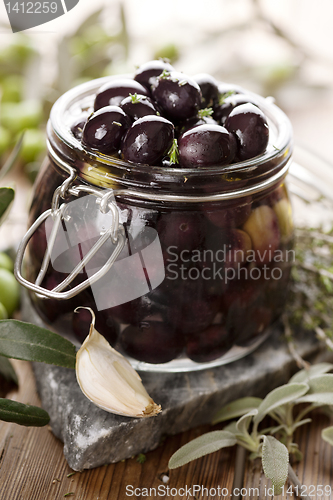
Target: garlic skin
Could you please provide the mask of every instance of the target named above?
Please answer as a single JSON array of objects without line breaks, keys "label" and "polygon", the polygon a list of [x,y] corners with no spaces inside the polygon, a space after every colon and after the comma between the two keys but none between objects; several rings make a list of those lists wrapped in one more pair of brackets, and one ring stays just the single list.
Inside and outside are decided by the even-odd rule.
[{"label": "garlic skin", "polygon": [[76,376],[79,386],[86,397],[97,406],[108,412],[131,417],[149,417],[154,416],[161,412],[161,406],[154,403],[145,389],[138,374],[127,360],[109,344],[106,340],[95,328],[95,314],[90,308],[86,308],[92,313],[92,320],[89,334],[83,343],[76,356]]}]

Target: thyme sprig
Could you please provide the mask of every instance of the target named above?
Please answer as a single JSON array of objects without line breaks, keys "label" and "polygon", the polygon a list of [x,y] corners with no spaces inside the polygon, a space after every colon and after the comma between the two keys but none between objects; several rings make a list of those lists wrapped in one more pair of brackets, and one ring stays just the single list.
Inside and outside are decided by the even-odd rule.
[{"label": "thyme sprig", "polygon": [[169,150],[168,152],[169,160],[171,165],[175,165],[178,164],[179,158],[179,151],[178,146],[177,139],[173,139],[172,145]]},{"label": "thyme sprig", "polygon": [[213,113],[213,108],[209,107],[208,108],[204,108],[199,110],[198,113],[198,117],[201,119],[208,117],[212,117]]},{"label": "thyme sprig", "polygon": [[227,98],[235,94],[236,92],[234,90],[230,90],[230,91],[225,92],[221,94],[220,93],[219,100],[219,105],[222,106]]},{"label": "thyme sprig", "polygon": [[301,229],[296,231],[296,264],[292,270],[292,277],[289,295],[286,307],[286,316],[292,328],[301,327],[315,332],[318,337],[325,342],[328,347],[333,350],[333,327],[332,323],[333,307],[333,230],[325,233],[314,229],[307,230]]}]

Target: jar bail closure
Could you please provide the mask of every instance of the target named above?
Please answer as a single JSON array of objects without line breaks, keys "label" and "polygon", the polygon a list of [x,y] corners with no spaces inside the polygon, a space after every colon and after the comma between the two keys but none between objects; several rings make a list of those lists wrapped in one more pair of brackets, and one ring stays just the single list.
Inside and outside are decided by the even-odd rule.
[{"label": "jar bail closure", "polygon": [[[58,158],[65,170],[69,173],[69,177],[54,192],[51,208],[40,215],[31,226],[23,238],[18,249],[14,269],[15,276],[21,285],[34,292],[41,298],[49,298],[65,300],[74,297],[104,276],[112,267],[124,247],[126,239],[124,228],[119,222],[119,210],[115,202],[110,199],[115,197],[111,189],[103,190],[81,184],[72,186],[77,176],[74,169]],[[50,263],[52,252],[60,226],[66,219],[65,211],[68,206],[66,202],[61,204],[61,200],[66,200],[70,196],[78,197],[82,193],[95,196],[100,211],[103,215],[110,211],[112,216],[112,221],[110,226],[81,260],[61,283],[51,290],[41,287]],[[34,284],[24,278],[21,271],[26,248],[31,238],[41,225],[49,216],[53,219],[53,225],[48,239],[48,243],[40,270]],[[88,279],[69,290],[63,291],[72,282],[109,238],[115,246],[111,255],[102,267]]]}]

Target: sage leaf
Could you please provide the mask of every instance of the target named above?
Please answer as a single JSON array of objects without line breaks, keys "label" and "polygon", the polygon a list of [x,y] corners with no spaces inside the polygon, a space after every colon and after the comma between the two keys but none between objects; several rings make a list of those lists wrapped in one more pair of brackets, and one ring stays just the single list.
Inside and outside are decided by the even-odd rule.
[{"label": "sage leaf", "polygon": [[282,493],[282,488],[287,480],[288,474],[289,455],[287,447],[272,436],[263,436],[262,457],[262,463],[264,472],[266,477],[271,480],[274,488],[274,495],[278,495]]},{"label": "sage leaf", "polygon": [[324,374],[332,370],[333,368],[333,364],[329,363],[318,363],[313,365],[307,370],[305,369],[301,370],[294,375],[289,381],[289,383],[307,383],[310,379],[322,374]]},{"label": "sage leaf", "polygon": [[301,397],[308,391],[309,387],[307,384],[286,384],[277,388],[272,391],[265,397],[261,403],[258,408],[258,414],[254,418],[254,422],[258,423],[268,414],[276,408],[282,405],[292,402],[296,399]]},{"label": "sage leaf", "polygon": [[299,427],[308,423],[311,423],[312,421],[312,419],[311,418],[307,418],[302,420],[298,422],[294,423],[292,427],[293,432]]},{"label": "sage leaf", "polygon": [[22,322],[17,320],[0,320],[0,355],[12,358],[30,361],[37,361],[69,368],[75,368],[76,352],[75,346],[71,342],[59,335],[48,330],[29,323]]},{"label": "sage leaf", "polygon": [[170,459],[168,466],[170,470],[184,465],[194,460],[206,455],[217,451],[222,448],[235,445],[237,441],[234,435],[227,431],[221,430],[223,431],[215,431],[207,433],[191,441],[176,451]]},{"label": "sage leaf", "polygon": [[4,357],[0,356],[0,375],[2,375],[7,381],[11,381],[15,383],[18,387],[18,378],[14,369],[9,359],[8,359]]},{"label": "sage leaf", "polygon": [[274,427],[272,427],[266,428],[261,431],[263,435],[264,434],[269,434],[273,435],[282,430],[286,432],[289,430],[285,424],[282,424]]},{"label": "sage leaf", "polygon": [[7,399],[0,398],[0,420],[16,423],[20,425],[29,426],[35,426],[40,427],[49,424],[50,418],[47,412],[41,408],[21,403]]},{"label": "sage leaf", "polygon": [[322,430],[321,435],[322,439],[328,443],[332,446],[333,446],[333,425]]},{"label": "sage leaf", "polygon": [[258,411],[257,409],[254,409],[249,412],[241,417],[236,423],[236,427],[239,432],[243,434],[247,434],[250,423],[253,418],[253,416],[257,415]]},{"label": "sage leaf", "polygon": [[256,408],[258,408],[262,400],[261,398],[251,397],[245,397],[236,400],[226,405],[219,410],[214,417],[213,424],[215,424],[231,419],[239,417],[243,415]]},{"label": "sage leaf", "polygon": [[236,426],[237,421],[233,421],[231,422],[222,429],[225,431],[227,431],[235,435],[238,435],[239,433]]},{"label": "sage leaf", "polygon": [[309,390],[307,394],[297,399],[296,403],[306,403],[308,402],[323,405],[333,405],[333,374],[324,374],[311,379],[309,382]]},{"label": "sage leaf", "polygon": [[15,193],[14,189],[7,187],[1,187],[0,190],[0,224],[2,224],[5,219],[5,218],[9,211],[10,206],[14,199]]}]

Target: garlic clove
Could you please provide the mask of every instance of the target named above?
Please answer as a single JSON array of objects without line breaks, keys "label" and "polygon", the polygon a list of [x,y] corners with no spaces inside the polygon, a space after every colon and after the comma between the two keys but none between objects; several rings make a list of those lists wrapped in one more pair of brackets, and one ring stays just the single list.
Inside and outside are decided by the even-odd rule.
[{"label": "garlic clove", "polygon": [[156,404],[148,394],[141,381],[140,377],[127,360],[107,342],[105,338],[95,329],[95,314],[90,308],[86,308],[91,312],[92,318],[89,334],[83,343],[76,356],[76,377],[79,385],[85,396],[97,406],[109,412],[125,416],[136,417],[147,417],[154,416],[161,412],[161,406]]}]

